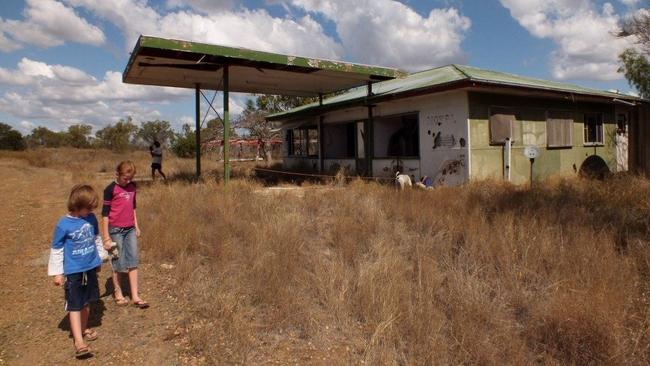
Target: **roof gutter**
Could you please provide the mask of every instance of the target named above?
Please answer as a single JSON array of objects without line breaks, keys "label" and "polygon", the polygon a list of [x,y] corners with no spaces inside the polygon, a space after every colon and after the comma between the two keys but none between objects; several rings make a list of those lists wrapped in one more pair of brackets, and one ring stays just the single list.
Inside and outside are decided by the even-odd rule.
[{"label": "roof gutter", "polygon": [[383,94],[378,94],[366,95],[355,99],[329,104],[318,105],[299,111],[292,113],[282,114],[275,116],[266,117],[267,121],[280,121],[284,120],[288,121],[300,118],[316,116],[330,111],[356,107],[362,107],[382,102],[401,99],[462,88],[471,86],[471,81],[464,79],[443,84],[439,84],[434,86],[430,86],[419,89],[402,92]]},{"label": "roof gutter", "polygon": [[636,106],[636,103],[620,99],[616,98],[615,98],[611,101],[616,102],[630,106]]}]

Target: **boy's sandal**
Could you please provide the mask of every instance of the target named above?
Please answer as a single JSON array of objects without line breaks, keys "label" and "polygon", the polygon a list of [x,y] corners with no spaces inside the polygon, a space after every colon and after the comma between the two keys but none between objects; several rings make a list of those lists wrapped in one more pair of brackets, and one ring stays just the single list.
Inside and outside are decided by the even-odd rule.
[{"label": "boy's sandal", "polygon": [[97,339],[98,339],[98,334],[95,330],[91,329],[87,329],[83,332],[83,336],[85,340],[89,341],[93,341]]},{"label": "boy's sandal", "polygon": [[125,306],[129,304],[129,301],[124,297],[120,298],[114,298],[114,300],[117,306]]},{"label": "boy's sandal", "polygon": [[140,300],[132,303],[132,305],[141,309],[144,309],[149,308],[150,305],[145,301],[144,300]]},{"label": "boy's sandal", "polygon": [[87,356],[91,355],[91,351],[89,347],[87,346],[83,346],[79,348],[76,348],[75,346],[75,357],[78,358],[84,358]]}]

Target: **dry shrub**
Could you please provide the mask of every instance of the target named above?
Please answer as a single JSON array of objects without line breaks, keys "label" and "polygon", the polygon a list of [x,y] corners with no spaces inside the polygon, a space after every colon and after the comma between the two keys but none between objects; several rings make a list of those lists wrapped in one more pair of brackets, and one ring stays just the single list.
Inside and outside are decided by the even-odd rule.
[{"label": "dry shrub", "polygon": [[[475,182],[459,188],[398,192],[389,187],[355,180],[345,187],[323,186],[272,194],[251,181],[235,180],[227,187],[209,180],[197,184],[184,181],[144,188],[139,209],[148,256],[177,263],[177,280],[189,311],[185,323],[193,349],[210,363],[263,363],[273,359],[287,362],[298,355],[325,357],[327,363],[410,364],[647,364],[650,360],[648,281],[650,264],[649,235],[650,183],[632,176],[615,177],[604,182],[554,179],[529,189],[496,182]],[[311,363],[298,358],[295,363]]]}]

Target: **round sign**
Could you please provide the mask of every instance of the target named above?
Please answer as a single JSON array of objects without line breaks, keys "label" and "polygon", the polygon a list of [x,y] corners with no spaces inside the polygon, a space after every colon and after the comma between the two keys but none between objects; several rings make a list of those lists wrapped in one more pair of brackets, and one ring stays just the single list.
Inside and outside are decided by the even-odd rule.
[{"label": "round sign", "polygon": [[523,151],[524,156],[525,156],[530,159],[534,159],[538,157],[539,157],[540,152],[537,146],[526,146]]}]

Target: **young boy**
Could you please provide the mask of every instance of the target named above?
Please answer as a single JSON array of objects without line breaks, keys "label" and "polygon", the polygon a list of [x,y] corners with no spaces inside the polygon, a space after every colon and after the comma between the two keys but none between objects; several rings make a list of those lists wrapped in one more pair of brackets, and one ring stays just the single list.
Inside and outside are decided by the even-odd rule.
[{"label": "young boy", "polygon": [[132,180],[136,172],[134,163],[130,161],[121,161],[117,167],[116,172],[116,180],[107,186],[104,192],[104,199],[102,213],[102,232],[104,248],[108,250],[115,241],[119,254],[118,258],[112,258],[111,262],[113,270],[112,277],[114,288],[114,300],[118,306],[128,305],[128,302],[124,296],[119,282],[119,273],[128,273],[132,304],[142,309],[150,307],[148,303],[139,297],[138,288],[138,270],[139,258],[137,238],[140,234],[136,212],[136,185]]},{"label": "young boy", "polygon": [[68,214],[60,219],[56,226],[52,243],[48,268],[48,275],[54,276],[54,285],[61,286],[64,282],[65,275],[65,310],[69,312],[70,326],[74,340],[75,354],[77,358],[89,356],[91,350],[83,340],[91,341],[97,339],[98,335],[95,331],[86,327],[90,311],[89,304],[99,300],[99,289],[97,275],[101,268],[101,261],[96,245],[96,239],[99,234],[97,219],[92,212],[98,205],[98,196],[90,185],[75,185],[72,189],[68,199]]}]

